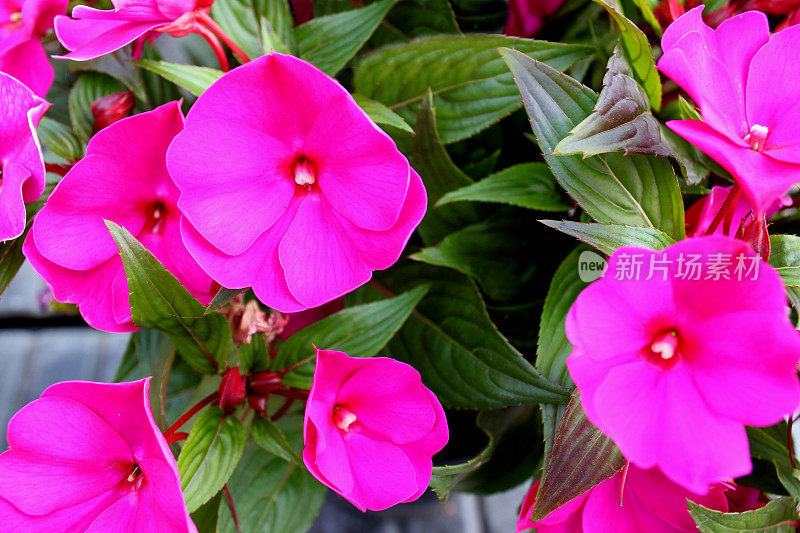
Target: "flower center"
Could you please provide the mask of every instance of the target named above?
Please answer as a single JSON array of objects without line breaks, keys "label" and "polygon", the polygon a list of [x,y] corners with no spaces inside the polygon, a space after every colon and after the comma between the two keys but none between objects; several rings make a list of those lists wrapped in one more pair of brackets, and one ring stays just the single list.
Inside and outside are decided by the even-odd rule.
[{"label": "flower center", "polygon": [[766,127],[755,123],[750,129],[750,132],[744,137],[744,141],[750,144],[752,150],[760,152],[764,150],[767,138],[769,134],[769,129]]},{"label": "flower center", "polygon": [[311,162],[301,156],[295,164],[294,169],[294,177],[295,183],[299,186],[304,186],[309,187],[316,183],[316,171]]},{"label": "flower center", "polygon": [[8,23],[0,24],[0,28],[1,28],[7,31],[16,31],[22,27],[22,12],[14,12],[9,16]]},{"label": "flower center", "polygon": [[138,490],[140,489],[144,479],[143,473],[141,469],[138,464],[133,464],[132,468],[129,474],[126,479],[127,483],[133,486],[134,490]]},{"label": "flower center", "polygon": [[673,329],[669,329],[655,336],[652,340],[648,348],[646,355],[647,360],[651,363],[664,368],[668,368],[674,365],[679,358],[679,340],[677,332]]},{"label": "flower center", "polygon": [[147,222],[144,230],[154,233],[161,233],[163,230],[166,218],[167,209],[165,204],[161,201],[156,201],[149,207],[149,211],[147,214]]},{"label": "flower center", "polygon": [[338,428],[344,431],[350,431],[350,427],[357,419],[356,415],[351,411],[345,407],[339,405],[335,405],[333,411],[333,421]]}]

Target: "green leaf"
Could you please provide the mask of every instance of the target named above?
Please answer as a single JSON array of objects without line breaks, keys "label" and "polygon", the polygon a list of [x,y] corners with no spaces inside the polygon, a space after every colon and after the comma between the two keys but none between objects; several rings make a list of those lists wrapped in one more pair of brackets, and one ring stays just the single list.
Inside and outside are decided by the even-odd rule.
[{"label": "green leaf", "polygon": [[581,154],[586,157],[604,153],[623,151],[629,153],[648,155],[670,156],[674,153],[662,136],[660,123],[649,111],[648,97],[633,78],[630,68],[617,48],[608,63],[608,68],[603,80],[603,87],[593,112],[573,129],[570,134],[559,142],[555,148],[554,155],[566,155]]},{"label": "green leaf", "polygon": [[69,162],[75,162],[83,157],[85,148],[81,142],[69,128],[63,124],[47,117],[43,117],[39,123],[37,130],[37,134],[42,146],[53,153]]},{"label": "green leaf", "polygon": [[421,373],[424,382],[446,406],[457,408],[478,409],[495,408],[534,403],[564,403],[568,397],[568,391],[546,379],[512,347],[491,322],[476,286],[469,278],[448,270],[420,264],[412,264],[393,269],[386,281],[391,290],[401,291],[422,283],[430,283],[429,292],[400,331],[389,343],[389,351],[399,359],[410,364]]},{"label": "green leaf", "polygon": [[240,359],[242,370],[254,370],[252,371],[266,370],[271,366],[272,360],[269,354],[269,350],[264,335],[256,334],[251,337],[250,343],[242,344],[240,348]]},{"label": "green leaf", "polygon": [[532,521],[541,520],[559,507],[614,475],[624,466],[625,460],[616,445],[598,429],[588,421],[581,404],[579,390],[575,389],[559,427],[549,460],[541,481],[535,504],[532,510]]},{"label": "green leaf", "polygon": [[[427,287],[417,286],[395,297],[371,303],[346,308],[291,335],[279,348],[272,367],[276,369],[285,368],[314,354],[313,345],[321,349],[343,351],[351,356],[368,357],[376,355],[401,327],[426,293]],[[310,389],[314,366],[308,363],[285,375],[284,384]]]},{"label": "green leaf", "polygon": [[429,91],[423,100],[416,123],[416,134],[412,140],[410,158],[413,167],[420,175],[425,185],[428,199],[428,211],[417,229],[424,243],[428,245],[434,244],[450,233],[479,220],[477,213],[473,206],[467,205],[447,206],[436,209],[435,204],[445,193],[472,183],[471,179],[453,163],[437,134],[435,114],[432,105],[432,96]]},{"label": "green leaf", "polygon": [[583,159],[577,156],[550,156],[558,142],[566,136],[570,130],[590,113],[597,99],[596,94],[573,79],[516,51],[506,49],[500,51],[514,74],[530,118],[533,129],[546,161],[564,189],[598,222],[656,227],[677,239],[684,237],[684,221],[683,202],[675,173],[667,159],[640,155],[623,156],[617,153],[599,155]]},{"label": "green leaf", "polygon": [[206,308],[203,315],[207,315],[228,304],[234,297],[243,292],[244,289],[229,289],[222,287],[217,293],[211,302]]},{"label": "green leaf", "polygon": [[192,368],[201,373],[215,373],[216,369],[212,361],[223,362],[232,346],[230,326],[224,316],[218,313],[204,316],[204,306],[193,297],[163,265],[125,229],[110,221],[105,222],[120,250],[130,291],[131,314],[134,322],[139,326],[162,330],[168,335],[184,359]]},{"label": "green leaf", "polygon": [[647,0],[632,0],[641,13],[646,22],[650,25],[659,37],[663,34],[663,30]]},{"label": "green leaf", "polygon": [[265,52],[272,50],[281,53],[294,54],[296,47],[294,31],[294,19],[292,15],[290,6],[287,0],[257,0],[257,4],[261,7],[257,10],[260,20],[262,47]]},{"label": "green leaf", "polygon": [[250,430],[254,441],[265,450],[283,459],[288,462],[302,466],[303,462],[298,453],[291,447],[283,434],[275,423],[264,417],[256,417],[252,422]]},{"label": "green leaf", "polygon": [[312,63],[329,75],[334,76],[358,51],[370,37],[394,4],[394,0],[379,0],[362,8],[315,18],[297,27],[295,33],[300,57]]},{"label": "green leaf", "polygon": [[82,143],[87,143],[93,132],[93,127],[95,119],[90,110],[91,104],[100,97],[124,91],[125,89],[118,81],[107,75],[95,72],[86,72],[79,75],[69,94],[68,105],[70,118],[74,132]]},{"label": "green leaf", "polygon": [[220,504],[222,500],[223,493],[220,491],[212,498],[191,514],[191,519],[198,529],[198,533],[216,533]]},{"label": "green leaf", "polygon": [[180,475],[181,486],[188,511],[193,512],[222,489],[241,458],[246,440],[246,432],[240,421],[216,408],[208,408],[198,417],[181,452],[177,462]]},{"label": "green leaf", "polygon": [[750,448],[751,457],[770,462],[774,465],[779,480],[789,494],[796,498],[800,498],[800,481],[798,477],[800,471],[792,466],[788,444],[788,430],[786,422],[782,422],[776,425],[765,428],[746,427]]},{"label": "green leaf", "polygon": [[376,123],[392,126],[399,129],[413,134],[414,132],[410,126],[398,115],[382,104],[365,96],[356,93],[352,95],[355,100],[358,104]]},{"label": "green leaf", "polygon": [[261,40],[261,33],[258,14],[256,13],[254,0],[215,0],[211,7],[211,13],[213,18],[219,25],[244,52],[252,59],[259,57],[265,53]]},{"label": "green leaf", "polygon": [[800,287],[800,237],[793,235],[771,235],[770,238],[771,249],[769,262],[776,270],[783,281],[787,288],[796,288]]},{"label": "green leaf", "polygon": [[656,250],[660,250],[675,243],[674,239],[660,230],[653,228],[621,225],[617,224],[584,223],[580,222],[549,220],[540,221],[547,226],[572,236],[587,244],[591,245],[605,254],[610,255],[617,249],[623,246],[636,246]]},{"label": "green leaf", "polygon": [[[374,41],[379,39],[378,33],[382,33],[393,41],[402,40],[406,41],[419,37],[441,34],[459,34],[460,32],[453,10],[448,0],[400,0],[391,11],[386,19],[392,30],[379,28],[373,40]],[[386,39],[382,39],[380,44],[386,44]]]},{"label": "green leaf", "polygon": [[467,201],[501,203],[531,209],[545,211],[565,211],[570,207],[558,190],[554,176],[545,163],[522,163],[502,170],[483,179],[476,183],[468,185],[444,194],[436,203],[435,208],[451,203]]},{"label": "green leaf", "polygon": [[780,498],[770,502],[762,508],[741,513],[725,513],[705,508],[688,500],[689,512],[701,533],[743,533],[747,532],[774,533],[794,533],[798,524],[797,502],[790,498]]},{"label": "green leaf", "polygon": [[438,245],[425,248],[410,256],[411,259],[442,267],[452,268],[475,279],[489,298],[498,301],[507,301],[520,292],[536,271],[533,265],[539,254],[526,238],[530,233],[528,222],[512,213],[509,217],[494,217],[491,221],[470,225],[447,236]]},{"label": "green leaf", "polygon": [[[249,444],[238,466],[228,482],[228,487],[235,505],[242,532],[296,533],[308,530],[318,514],[327,491],[305,468],[286,461],[253,444]],[[302,414],[292,413],[281,418],[277,423],[292,448],[298,451],[302,446]],[[236,533],[237,529],[227,505],[223,503],[220,508],[218,531],[222,533]]]},{"label": "green leaf", "polygon": [[387,46],[373,53],[357,65],[354,80],[356,91],[383,103],[411,124],[429,88],[433,91],[433,105],[438,111],[438,131],[443,143],[448,144],[466,138],[486,128],[519,108],[520,100],[510,75],[496,51],[497,47],[512,47],[558,69],[565,69],[592,54],[593,50],[589,46],[554,43],[494,35],[442,35],[426,37],[403,44]]},{"label": "green leaf", "polygon": [[132,62],[132,51],[131,47],[125,47],[110,54],[105,55],[97,59],[88,61],[72,61],[68,62],[68,67],[71,72],[78,72],[91,71],[96,72],[110,76],[118,81],[128,89],[133,92],[136,97],[141,100],[146,101],[147,97],[140,71],[135,66]]},{"label": "green leaf", "polygon": [[171,82],[183,87],[195,96],[199,96],[224,74],[221,70],[206,67],[180,64],[167,62],[158,60],[142,59],[134,62],[139,66],[155,73],[161,76]]},{"label": "green leaf", "polygon": [[647,38],[639,28],[619,11],[603,0],[592,0],[597,4],[601,5],[609,14],[618,27],[621,34],[621,43],[626,56],[631,66],[636,79],[640,82],[648,96],[650,106],[657,111],[660,110],[662,97],[662,87],[651,49]]},{"label": "green leaf", "polygon": [[541,442],[537,430],[536,409],[532,406],[523,406],[483,411],[477,416],[477,425],[489,436],[489,443],[479,455],[464,463],[448,466],[434,467],[430,485],[442,501],[446,501],[451,491],[471,492],[481,494],[487,494],[503,491],[518,485],[528,478],[536,468],[541,455]]},{"label": "green leaf", "polygon": [[[539,329],[537,349],[536,366],[547,379],[571,389],[574,385],[566,367],[566,359],[572,351],[572,346],[565,334],[565,321],[568,313],[578,295],[588,284],[581,279],[579,271],[579,257],[589,249],[584,246],[579,246],[564,259],[553,276],[544,304]],[[563,417],[565,409],[563,405],[542,404],[541,408],[544,437],[544,461],[545,467],[550,456],[558,425]]]}]

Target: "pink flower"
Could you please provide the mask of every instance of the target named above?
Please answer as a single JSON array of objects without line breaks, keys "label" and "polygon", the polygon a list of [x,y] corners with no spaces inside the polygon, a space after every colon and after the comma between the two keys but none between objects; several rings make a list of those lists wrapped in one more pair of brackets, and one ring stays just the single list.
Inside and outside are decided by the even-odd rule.
[{"label": "pink flower", "polygon": [[431,456],[442,449],[448,440],[447,422],[442,408],[435,395],[422,384],[419,373],[408,365],[389,358],[356,358],[337,351],[316,350],[317,358],[313,384],[305,411],[303,459],[308,469],[316,478],[362,510],[382,510],[399,503],[414,501],[424,493],[430,481],[432,470]]},{"label": "pink flower", "polygon": [[64,382],[51,386],[36,400],[21,409],[10,421],[8,427],[9,450],[0,455],[0,520],[5,531],[42,531],[103,532],[111,531],[196,532],[183,501],[176,462],[154,420],[149,406],[149,378],[138,382],[118,383]]},{"label": "pink flower", "polygon": [[[706,234],[712,223],[733,189],[733,187],[714,186],[711,193],[705,196],[693,204],[686,212],[686,229],[687,235],[698,236]],[[746,226],[748,222],[757,216],[755,209],[747,198],[739,198],[734,209],[729,230],[727,236],[736,237],[740,227]],[[781,196],[769,206],[764,214],[766,219],[776,214],[783,206],[791,205],[791,198],[787,196]],[[713,234],[722,235],[726,234],[724,223],[720,223]]]},{"label": "pink flower", "polygon": [[531,521],[531,513],[539,487],[539,480],[532,486],[523,503],[517,526],[517,533],[535,528],[538,533],[603,533],[611,531],[615,533],[665,533],[696,532],[697,528],[688,512],[687,499],[710,509],[727,512],[728,506],[723,486],[715,485],[707,495],[694,494],[671,482],[658,469],[642,470],[630,464],[626,477],[620,472],[549,514],[546,518],[535,523]]},{"label": "pink flower", "polygon": [[104,222],[109,219],[126,228],[165,265],[193,295],[207,304],[213,296],[212,280],[201,270],[182,244],[179,226],[181,215],[176,204],[179,192],[166,172],[165,155],[169,143],[182,128],[183,120],[179,102],[171,102],[151,111],[121,120],[100,131],[89,142],[86,157],[76,164],[55,188],[46,205],[38,214],[23,246],[23,252],[51,289],[56,300],[78,304],[81,313],[90,326],[113,333],[138,330],[131,320],[128,284],[118,249]]},{"label": "pink flower", "polygon": [[708,27],[702,20],[703,5],[686,13],[668,27],[662,40],[663,55],[658,62],[659,69],[679,84],[699,105],[703,120],[679,120],[666,123],[670,128],[716,160],[733,175],[756,210],[761,212],[800,179],[800,106],[795,105],[800,97],[800,86],[796,82],[800,74],[800,64],[796,59],[800,49],[800,27],[789,28],[770,37],[768,22],[763,12],[751,11],[726,20],[715,31]]},{"label": "pink flower", "polygon": [[23,233],[26,221],[26,215],[24,204],[37,200],[45,189],[45,169],[40,145],[36,133],[36,128],[41,118],[51,105],[34,94],[31,90],[9,75],[0,72],[0,163],[0,241],[16,238]]},{"label": "pink flower", "polygon": [[135,41],[136,45],[135,55],[137,55],[148,38],[156,38],[162,33],[168,33],[175,36],[182,36],[192,32],[196,27],[196,12],[208,13],[212,0],[113,0],[114,10],[100,10],[81,5],[74,6],[71,14],[72,18],[65,16],[56,17],[55,22],[56,35],[63,45],[72,52],[58,58],[82,61],[94,59],[113,52]]},{"label": "pink flower", "polygon": [[422,182],[390,138],[373,123],[341,85],[308,63],[293,57],[272,53],[229,72],[202,94],[187,115],[186,129],[178,135],[168,151],[168,169],[182,193],[178,203],[185,217],[182,229],[186,245],[199,264],[219,283],[231,289],[250,287],[264,304],[285,313],[321,306],[369,281],[373,270],[385,269],[395,263],[426,209],[426,195]]},{"label": "pink flower", "polygon": [[40,41],[53,26],[54,17],[66,13],[68,0],[0,0],[0,71],[10,74],[28,86],[33,92],[42,97],[46,95],[54,79],[54,70]]},{"label": "pink flower", "polygon": [[504,29],[504,34],[513,36],[526,37],[531,37],[541,29],[543,20],[546,17],[555,14],[564,2],[564,0],[509,0],[509,10],[508,15]]},{"label": "pink flower", "polygon": [[622,247],[611,256],[606,276],[587,287],[578,297],[567,318],[566,333],[574,348],[566,363],[579,390],[587,417],[617,444],[625,457],[641,468],[659,467],[668,478],[697,494],[705,493],[709,485],[751,472],[749,449],[744,426],[769,426],[780,421],[800,404],[800,387],[796,369],[800,355],[800,337],[787,318],[785,293],[778,274],[743,242],[719,236],[689,238],[659,252],[635,247]]}]

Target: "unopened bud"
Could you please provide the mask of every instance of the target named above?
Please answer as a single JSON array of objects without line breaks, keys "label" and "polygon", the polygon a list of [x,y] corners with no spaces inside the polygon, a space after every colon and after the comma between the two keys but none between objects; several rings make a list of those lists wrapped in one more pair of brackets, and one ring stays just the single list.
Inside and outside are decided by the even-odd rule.
[{"label": "unopened bud", "polygon": [[249,391],[257,395],[267,395],[281,386],[282,380],[281,375],[275,372],[263,371],[253,374],[249,381]]},{"label": "unopened bud", "polygon": [[759,254],[764,261],[768,261],[771,250],[771,246],[767,227],[766,216],[762,214],[758,215],[750,215],[743,219],[735,237],[748,243],[755,252]]},{"label": "unopened bud", "polygon": [[227,412],[231,411],[244,402],[246,392],[245,383],[237,366],[225,371],[219,389],[220,402],[219,404],[220,408]]},{"label": "unopened bud", "polygon": [[126,117],[133,108],[135,101],[133,93],[129,91],[126,91],[103,96],[92,102],[90,110],[95,120],[93,126],[94,131],[96,132]]}]

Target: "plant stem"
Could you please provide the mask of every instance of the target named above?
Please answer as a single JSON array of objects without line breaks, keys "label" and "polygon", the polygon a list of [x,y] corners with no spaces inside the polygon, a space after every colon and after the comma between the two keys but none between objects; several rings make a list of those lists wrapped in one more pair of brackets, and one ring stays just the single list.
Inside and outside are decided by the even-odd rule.
[{"label": "plant stem", "polygon": [[237,533],[241,533],[238,518],[234,504],[230,493],[227,484],[223,486],[223,490],[225,494],[227,502],[232,514],[233,519],[237,532]]},{"label": "plant stem", "polygon": [[287,398],[283,405],[270,417],[270,421],[275,421],[279,419],[286,414],[293,403],[294,403],[295,399],[291,398]]},{"label": "plant stem", "polygon": [[203,399],[179,417],[177,421],[164,432],[164,437],[167,439],[168,443],[175,433],[180,428],[199,411],[204,407],[214,401],[218,398],[218,392],[216,391]]},{"label": "plant stem", "polygon": [[220,67],[223,72],[228,72],[230,68],[228,60],[224,50],[218,38],[205,26],[198,24],[197,26],[196,33],[200,34],[206,40],[213,50],[220,64]]},{"label": "plant stem", "polygon": [[197,20],[217,36],[233,53],[242,63],[246,63],[250,61],[250,59],[247,55],[227,34],[206,12],[198,11],[196,15]]},{"label": "plant stem", "polygon": [[[737,203],[741,194],[741,187],[737,182],[729,193],[720,209],[715,216],[705,234],[708,235],[712,235],[729,213],[731,220]],[[730,223],[727,223],[728,229],[730,228]]]}]

